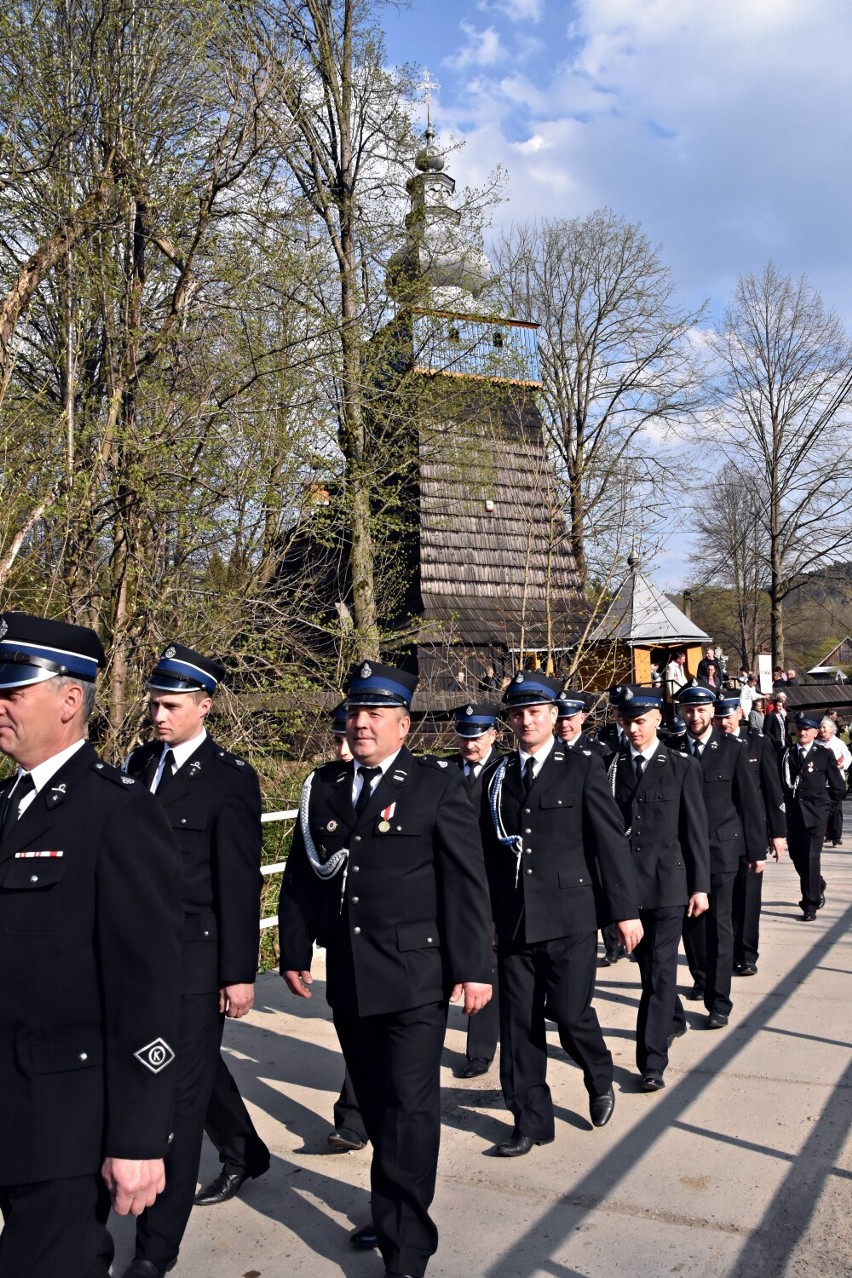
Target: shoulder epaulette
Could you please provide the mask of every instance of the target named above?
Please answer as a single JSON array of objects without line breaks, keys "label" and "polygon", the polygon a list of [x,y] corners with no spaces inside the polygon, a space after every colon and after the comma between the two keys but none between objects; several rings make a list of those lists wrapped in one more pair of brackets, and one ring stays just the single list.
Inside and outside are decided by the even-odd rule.
[{"label": "shoulder epaulette", "polygon": [[250,767],[247,761],[223,749],[217,750],[217,757],[224,762],[237,769],[242,770]]},{"label": "shoulder epaulette", "polygon": [[117,768],[97,758],[93,765],[93,770],[101,777],[123,787],[131,787],[137,784],[135,779],[122,772]]},{"label": "shoulder epaulette", "polygon": [[416,756],[416,762],[421,765],[428,766],[434,768],[438,768],[442,770],[449,768],[452,761],[444,758],[438,758],[436,755],[426,755]]}]

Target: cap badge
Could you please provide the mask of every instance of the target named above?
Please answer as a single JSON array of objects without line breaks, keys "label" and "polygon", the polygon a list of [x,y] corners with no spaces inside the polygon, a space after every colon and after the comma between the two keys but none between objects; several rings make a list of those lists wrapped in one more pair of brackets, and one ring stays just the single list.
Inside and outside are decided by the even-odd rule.
[{"label": "cap badge", "polygon": [[164,657],[168,659],[173,659],[176,655],[176,650],[174,646],[170,645],[164,652]]},{"label": "cap badge", "polygon": [[627,701],[632,700],[634,695],[631,689],[626,688],[622,695],[624,700]]},{"label": "cap badge", "polygon": [[8,630],[8,624],[4,618],[0,618],[0,641],[5,636]]},{"label": "cap badge", "polygon": [[473,714],[473,706],[469,704],[466,708],[465,712],[468,716]]},{"label": "cap badge", "polygon": [[524,680],[524,672],[518,672],[514,677],[514,683],[522,683]]}]

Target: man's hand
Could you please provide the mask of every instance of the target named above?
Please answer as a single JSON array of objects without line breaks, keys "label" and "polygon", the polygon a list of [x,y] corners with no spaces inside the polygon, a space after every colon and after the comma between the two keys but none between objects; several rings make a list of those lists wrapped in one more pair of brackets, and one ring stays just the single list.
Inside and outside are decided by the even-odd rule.
[{"label": "man's hand", "polygon": [[709,909],[709,898],[707,894],[699,892],[691,895],[689,899],[687,910],[687,917],[696,917],[705,912]]},{"label": "man's hand", "polygon": [[239,1019],[248,1013],[252,1008],[254,999],[254,985],[247,983],[227,985],[219,991],[219,1012],[231,1018]]},{"label": "man's hand", "polygon": [[757,874],[762,874],[765,868],[766,860],[762,859],[763,860],[750,861],[748,864],[748,869],[750,873]]},{"label": "man's hand", "polygon": [[780,861],[786,850],[786,840],[782,837],[773,837],[771,840],[771,855],[776,862]]},{"label": "man's hand", "polygon": [[628,954],[632,952],[643,936],[643,928],[640,920],[636,918],[627,920],[617,921],[617,931],[620,943]]},{"label": "man's hand", "polygon": [[450,996],[450,1001],[454,1003],[459,1001],[464,993],[463,1013],[467,1015],[471,1015],[480,1010],[489,1002],[492,996],[492,985],[473,982],[464,982],[454,986]]},{"label": "man's hand", "polygon": [[312,977],[309,970],[304,971],[289,970],[282,972],[282,977],[292,993],[300,997],[307,998],[311,998],[312,994],[309,987],[312,983]]},{"label": "man's hand", "polygon": [[137,1217],[148,1207],[152,1206],[157,1196],[165,1187],[164,1159],[133,1160],[106,1157],[102,1166],[101,1174],[111,1198],[113,1209],[118,1215],[132,1214]]}]

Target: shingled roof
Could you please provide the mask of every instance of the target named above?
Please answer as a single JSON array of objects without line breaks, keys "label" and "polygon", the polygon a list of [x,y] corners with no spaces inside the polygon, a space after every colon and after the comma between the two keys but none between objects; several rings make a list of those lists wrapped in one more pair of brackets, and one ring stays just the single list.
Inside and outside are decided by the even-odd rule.
[{"label": "shingled roof", "polygon": [[429,643],[450,632],[464,644],[533,648],[546,646],[549,610],[553,646],[566,644],[571,616],[579,602],[577,575],[569,548],[567,524],[557,501],[546,452],[541,419],[532,397],[515,392],[490,406],[487,430],[479,417],[476,423],[445,425],[435,421],[420,437],[420,543],[419,586],[422,605],[419,643]]},{"label": "shingled roof", "polygon": [[590,636],[590,642],[623,642],[629,644],[703,643],[711,638],[693,622],[639,570],[638,559],[632,553],[628,560],[629,571],[617,594],[602,619]]}]

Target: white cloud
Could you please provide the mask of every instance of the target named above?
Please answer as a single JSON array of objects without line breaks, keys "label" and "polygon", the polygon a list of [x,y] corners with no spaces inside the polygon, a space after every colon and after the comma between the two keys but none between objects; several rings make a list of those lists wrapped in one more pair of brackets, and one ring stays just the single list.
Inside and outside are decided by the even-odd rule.
[{"label": "white cloud", "polygon": [[514,23],[529,22],[540,23],[543,16],[543,0],[481,0],[480,8],[484,10],[498,11]]},{"label": "white cloud", "polygon": [[471,66],[491,66],[506,59],[507,53],[502,44],[498,33],[492,26],[479,31],[471,23],[461,22],[460,27],[467,37],[467,43],[455,53],[445,58],[442,63],[449,68],[456,70],[463,70]]}]

